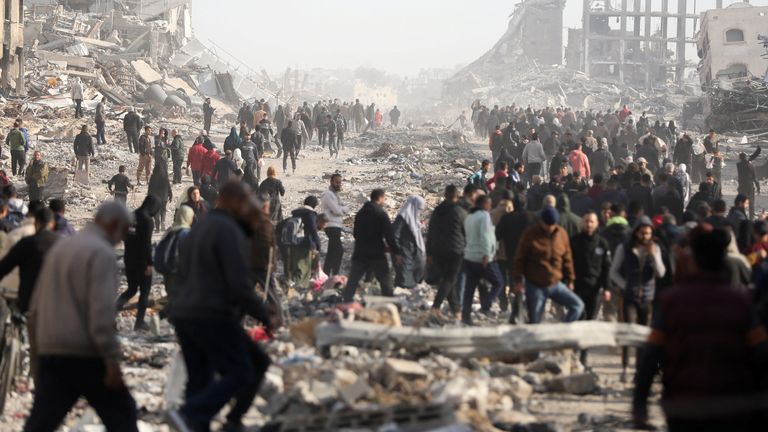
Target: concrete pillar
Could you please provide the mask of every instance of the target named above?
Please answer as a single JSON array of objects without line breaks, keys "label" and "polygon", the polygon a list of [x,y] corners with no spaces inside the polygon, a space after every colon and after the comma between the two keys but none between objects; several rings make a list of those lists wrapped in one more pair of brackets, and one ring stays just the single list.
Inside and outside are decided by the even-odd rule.
[{"label": "concrete pillar", "polygon": [[582,55],[583,59],[583,71],[586,76],[590,76],[590,58],[589,53],[590,23],[591,0],[583,0],[583,15],[582,19],[583,23],[582,36],[583,43],[582,45],[583,51]]},{"label": "concrete pillar", "polygon": [[723,4],[722,0],[716,0],[716,7],[717,9],[721,9],[723,5]]},{"label": "concrete pillar", "polygon": [[675,80],[677,84],[682,84],[685,72],[685,66],[686,58],[685,60],[686,43],[685,43],[687,19],[685,15],[687,12],[687,0],[678,0],[677,34],[676,37],[676,69]]},{"label": "concrete pillar", "polygon": [[[625,41],[620,39],[619,44],[619,66],[618,64],[619,81],[623,83],[625,79],[625,66],[624,62],[625,46]],[[627,8],[628,4],[628,0],[622,0],[621,5],[620,28],[621,34],[623,38],[626,32]]]},{"label": "concrete pillar", "polygon": [[652,86],[651,73],[653,61],[651,54],[651,24],[652,0],[645,0],[644,29],[645,51],[646,66],[645,71],[645,81],[646,89],[650,90]]}]

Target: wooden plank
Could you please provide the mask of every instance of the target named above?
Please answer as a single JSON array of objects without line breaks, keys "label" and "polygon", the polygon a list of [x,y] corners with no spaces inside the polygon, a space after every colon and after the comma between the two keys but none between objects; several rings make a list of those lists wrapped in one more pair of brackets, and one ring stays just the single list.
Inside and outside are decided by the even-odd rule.
[{"label": "wooden plank", "polygon": [[446,328],[395,327],[365,322],[322,323],[316,327],[316,345],[320,348],[337,344],[361,346],[379,349],[397,347],[406,349],[413,353],[437,352],[450,357],[486,357],[497,358],[519,356],[527,353],[552,350],[626,346],[639,346],[645,343],[650,331],[648,327],[632,324],[592,321],[581,321],[570,323],[552,323],[532,325],[504,325],[492,327]]}]

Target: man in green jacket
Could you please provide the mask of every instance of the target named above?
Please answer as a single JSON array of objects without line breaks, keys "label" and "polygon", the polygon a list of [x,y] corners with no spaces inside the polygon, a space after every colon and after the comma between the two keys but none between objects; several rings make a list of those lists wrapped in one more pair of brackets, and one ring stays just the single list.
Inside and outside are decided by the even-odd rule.
[{"label": "man in green jacket", "polygon": [[20,122],[15,122],[13,127],[6,137],[6,144],[10,145],[12,170],[13,175],[22,175],[24,172],[24,168],[26,164],[26,148],[27,142],[20,128]]},{"label": "man in green jacket", "polygon": [[28,186],[29,202],[43,200],[44,194],[44,188],[48,180],[48,164],[42,160],[42,153],[39,151],[34,151],[33,160],[28,167],[25,174],[25,180]]}]

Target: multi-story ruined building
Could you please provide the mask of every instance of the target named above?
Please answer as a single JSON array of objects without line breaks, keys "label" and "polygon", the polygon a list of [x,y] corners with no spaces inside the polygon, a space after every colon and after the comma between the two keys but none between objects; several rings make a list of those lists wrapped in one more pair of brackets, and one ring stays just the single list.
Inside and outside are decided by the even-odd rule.
[{"label": "multi-story ruined building", "polygon": [[704,89],[711,87],[714,81],[721,79],[745,78],[750,76],[765,77],[768,63],[762,43],[758,40],[758,36],[768,34],[768,6],[759,7],[744,3],[736,3],[724,9],[716,9],[707,11],[702,14],[701,27],[698,34],[697,45],[698,56],[701,60],[699,70],[700,81]]},{"label": "multi-story ruined building", "polygon": [[2,71],[0,78],[0,89],[3,94],[24,94],[24,57],[23,0],[1,0],[0,5],[0,21],[3,27],[0,33],[0,44],[2,48],[2,57],[0,64]]}]

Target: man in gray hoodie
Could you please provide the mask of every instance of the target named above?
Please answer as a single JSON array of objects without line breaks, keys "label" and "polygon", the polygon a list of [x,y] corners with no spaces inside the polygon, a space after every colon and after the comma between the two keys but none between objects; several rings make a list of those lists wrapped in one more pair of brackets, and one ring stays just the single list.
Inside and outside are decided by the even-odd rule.
[{"label": "man in gray hoodie", "polygon": [[98,209],[93,223],[72,237],[59,240],[48,252],[34,291],[29,315],[31,336],[36,342],[38,356],[34,404],[24,430],[30,432],[56,430],[64,417],[82,395],[87,399],[109,431],[137,431],[136,404],[124,384],[119,364],[121,349],[116,330],[114,300],[117,293],[119,271],[113,247],[122,240],[130,222],[130,215],[122,204],[109,202]]}]

